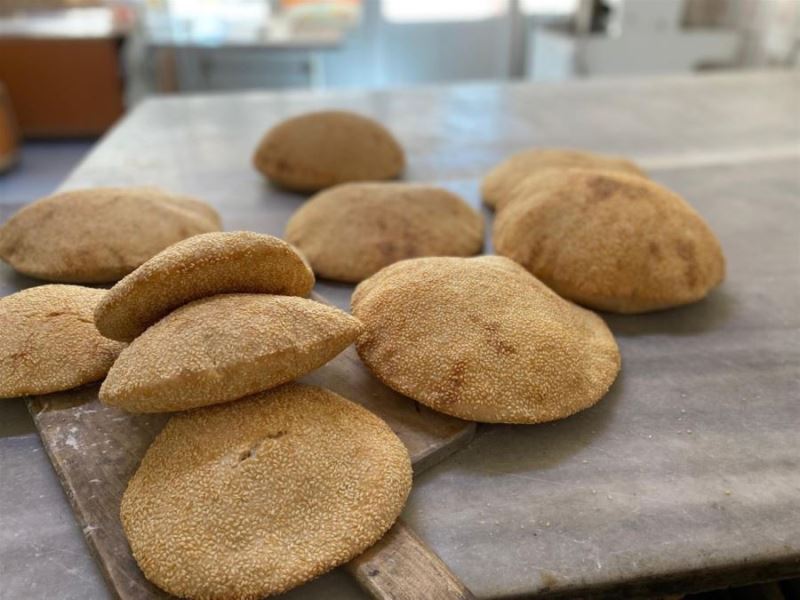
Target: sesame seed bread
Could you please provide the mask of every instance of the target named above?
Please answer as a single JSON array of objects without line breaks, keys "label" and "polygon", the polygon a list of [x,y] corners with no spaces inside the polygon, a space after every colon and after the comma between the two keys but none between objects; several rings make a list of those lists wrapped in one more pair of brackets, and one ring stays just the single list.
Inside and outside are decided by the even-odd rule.
[{"label": "sesame seed bread", "polygon": [[563,170],[542,174],[521,184],[512,202],[498,214],[494,224],[494,243],[497,253],[517,261],[561,296],[595,309],[624,313],[641,313],[686,304],[702,299],[724,279],[725,263],[720,243],[700,215],[682,198],[658,184],[644,178],[615,173],[584,170]]},{"label": "sesame seed bread", "polygon": [[0,398],[6,398],[62,391],[102,379],[125,344],[103,338],[95,328],[92,317],[93,308],[106,292],[101,290],[69,285],[43,285],[24,290],[0,299]]},{"label": "sesame seed bread", "polygon": [[487,174],[482,183],[481,192],[485,204],[499,211],[504,207],[511,198],[515,187],[527,177],[550,169],[581,168],[621,172],[633,175],[646,176],[644,172],[632,162],[622,158],[602,155],[584,151],[560,149],[531,149],[513,155],[498,165]]},{"label": "sesame seed bread", "polygon": [[411,487],[412,471],[407,449],[385,423],[371,412],[326,389],[292,383],[233,403],[174,415],[147,451],[122,498],[121,520],[135,558],[148,580],[175,596],[213,600],[248,600],[281,593],[354,558],[380,539],[399,516]]},{"label": "sesame seed bread", "polygon": [[79,283],[104,283],[116,281],[171,244],[196,234],[220,230],[220,220],[213,208],[195,199],[173,196],[152,188],[100,188],[69,191],[41,199],[20,209],[0,229],[0,257],[21,273],[44,280]]},{"label": "sesame seed bread", "polygon": [[609,390],[621,366],[616,341],[600,317],[563,299],[514,262],[503,257],[487,256],[474,258],[426,258],[406,260],[387,267],[356,287],[352,300],[353,313],[365,326],[356,343],[359,355],[372,372],[388,386],[436,410],[456,417],[483,422],[536,423],[564,418],[595,404]]},{"label": "sesame seed bread", "polygon": [[276,237],[250,232],[217,232],[198,235],[174,244],[153,257],[113,286],[95,310],[95,323],[101,333],[112,339],[131,341],[150,326],[176,308],[194,300],[222,293],[246,292],[285,295],[308,296],[314,284],[314,275],[309,267],[291,245]]},{"label": "sesame seed bread", "polygon": [[356,181],[393,179],[399,176],[404,169],[405,161],[403,149],[388,130],[374,120],[354,113],[341,111],[322,111],[305,114],[283,121],[268,132],[258,145],[253,158],[254,166],[271,181],[280,187],[301,192],[312,192],[341,183]]},{"label": "sesame seed bread", "polygon": [[223,294],[194,301],[175,310],[149,328],[121,353],[101,387],[99,397],[102,402],[132,412],[169,412],[230,401],[292,380],[326,363],[347,347],[359,333],[360,323],[348,314],[333,307],[300,297],[259,294]]},{"label": "sesame seed bread", "polygon": [[286,238],[303,252],[319,277],[348,282],[359,282],[386,266],[403,259],[427,256],[469,256],[479,253],[483,245],[483,218],[458,196],[446,190],[432,186],[400,183],[355,183],[340,185],[319,193],[301,207],[291,218],[286,229]]}]

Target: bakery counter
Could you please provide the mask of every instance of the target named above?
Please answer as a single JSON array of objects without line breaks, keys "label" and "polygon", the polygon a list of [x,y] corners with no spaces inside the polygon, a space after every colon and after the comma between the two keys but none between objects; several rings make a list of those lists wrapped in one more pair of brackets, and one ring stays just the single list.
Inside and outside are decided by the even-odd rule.
[{"label": "bakery counter", "polygon": [[[592,408],[560,422],[533,426],[482,426],[470,445],[418,477],[402,517],[478,597],[667,594],[800,575],[800,439],[798,435],[800,270],[796,225],[800,220],[799,75],[787,71],[569,83],[564,85],[482,84],[374,92],[248,93],[147,100],[115,127],[64,183],[62,190],[97,185],[154,185],[205,199],[220,211],[226,230],[247,229],[278,235],[305,197],[273,188],[251,166],[251,154],[264,130],[290,115],[326,107],[354,110],[376,118],[394,132],[409,155],[405,180],[436,183],[461,195],[484,214],[491,230],[492,213],[480,205],[478,187],[482,175],[507,155],[530,146],[575,147],[631,157],[656,180],[686,197],[719,236],[728,261],[727,279],[707,299],[687,307],[637,316],[603,315],[620,345],[623,369],[607,397]],[[0,556],[2,597],[104,598],[109,594],[20,399],[0,405]],[[289,594],[291,598],[360,598],[364,593],[339,569]],[[316,291],[347,308],[352,286],[320,281]],[[35,283],[0,265],[0,292],[4,295]]]}]

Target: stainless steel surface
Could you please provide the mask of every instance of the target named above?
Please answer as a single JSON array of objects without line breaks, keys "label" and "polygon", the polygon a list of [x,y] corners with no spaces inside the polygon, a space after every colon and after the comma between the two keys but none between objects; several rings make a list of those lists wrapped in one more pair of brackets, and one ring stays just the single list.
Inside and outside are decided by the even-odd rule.
[{"label": "stainless steel surface", "polygon": [[[273,189],[250,167],[250,153],[264,129],[289,115],[332,105],[373,115],[394,130],[409,152],[408,180],[434,180],[460,193],[477,207],[480,175],[509,153],[531,145],[571,146],[627,155],[642,162],[655,178],[688,197],[719,234],[730,263],[727,282],[706,301],[686,308],[636,317],[607,316],[623,352],[623,374],[607,398],[593,409],[560,423],[530,427],[489,427],[470,448],[419,478],[404,517],[478,596],[620,590],[662,592],[800,572],[800,403],[799,366],[800,243],[795,232],[800,212],[800,75],[789,73],[754,73],[548,85],[473,85],[380,92],[245,94],[149,100],[112,131],[64,184],[68,188],[106,184],[153,184],[202,197],[221,208],[227,229],[247,228],[280,235],[287,219],[304,198]],[[0,404],[0,541],[0,597],[102,597],[105,592],[48,464],[16,401]],[[338,572],[300,590],[349,597],[359,592]],[[31,283],[0,266],[0,295]],[[318,291],[346,307],[350,287],[321,283]]]}]

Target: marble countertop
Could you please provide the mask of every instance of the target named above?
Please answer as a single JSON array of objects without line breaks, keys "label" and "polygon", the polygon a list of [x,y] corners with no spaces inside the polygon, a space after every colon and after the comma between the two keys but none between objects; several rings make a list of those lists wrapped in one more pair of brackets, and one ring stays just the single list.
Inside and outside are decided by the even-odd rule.
[{"label": "marble countertop", "polygon": [[[435,182],[457,192],[477,208],[480,176],[509,153],[531,146],[575,147],[626,155],[640,162],[656,180],[684,195],[718,232],[728,260],[728,280],[705,301],[680,309],[639,316],[604,315],[620,344],[624,370],[608,396],[593,408],[562,422],[536,426],[484,426],[469,447],[418,478],[403,517],[478,597],[621,593],[669,593],[800,574],[800,288],[800,72],[768,72],[591,81],[551,85],[489,83],[381,91],[250,93],[150,99],[135,109],[98,144],[62,186],[147,184],[202,197],[220,209],[227,229],[251,229],[277,235],[304,198],[270,188],[250,166],[251,152],[264,130],[287,116],[324,107],[350,109],[374,116],[395,132],[408,151],[407,180]],[[0,597],[102,598],[108,594],[20,399],[0,403]],[[290,597],[362,598],[354,583],[337,571],[291,593]],[[0,266],[0,296],[37,283]],[[343,307],[348,304],[351,287],[321,282],[318,291]],[[0,206],[0,218],[7,218],[15,206]]]}]

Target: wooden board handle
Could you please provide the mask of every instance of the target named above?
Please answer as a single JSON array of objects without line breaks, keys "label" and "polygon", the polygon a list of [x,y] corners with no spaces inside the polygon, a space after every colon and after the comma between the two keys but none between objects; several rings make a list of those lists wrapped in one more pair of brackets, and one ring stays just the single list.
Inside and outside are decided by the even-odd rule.
[{"label": "wooden board handle", "polygon": [[407,526],[399,519],[379,542],[345,566],[365,590],[378,600],[417,600],[421,598],[433,600],[474,600],[474,596],[456,577],[439,557]]}]

